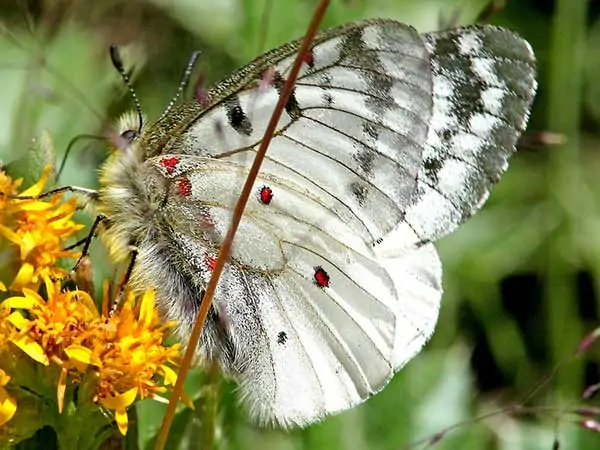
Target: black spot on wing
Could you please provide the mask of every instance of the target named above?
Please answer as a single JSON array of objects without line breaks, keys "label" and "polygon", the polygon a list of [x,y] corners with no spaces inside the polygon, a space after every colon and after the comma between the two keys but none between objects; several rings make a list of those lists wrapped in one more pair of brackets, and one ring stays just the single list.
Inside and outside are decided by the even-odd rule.
[{"label": "black spot on wing", "polygon": [[379,136],[379,132],[372,122],[366,121],[364,121],[362,126],[363,130],[364,133],[371,138],[373,142],[377,141]]},{"label": "black spot on wing", "polygon": [[334,101],[333,97],[330,92],[332,85],[332,79],[331,75],[325,72],[320,77],[319,83],[319,87],[323,90],[323,100],[324,106],[329,107],[333,106]]},{"label": "black spot on wing", "polygon": [[286,333],[287,332],[281,331],[278,334],[277,339],[277,343],[281,345],[285,344],[287,341],[288,337]]},{"label": "black spot on wing", "polygon": [[330,74],[326,72],[324,72],[321,76],[319,82],[319,86],[323,88],[331,88],[333,80]]},{"label": "black spot on wing", "polygon": [[239,133],[248,136],[252,135],[253,128],[246,114],[243,110],[240,104],[238,96],[230,96],[223,104],[226,110],[227,119],[230,126]]},{"label": "black spot on wing", "polygon": [[372,172],[374,167],[375,155],[373,151],[369,148],[362,148],[352,155],[354,160],[358,163],[358,165],[365,175],[370,175]]},{"label": "black spot on wing", "polygon": [[357,201],[360,206],[364,206],[365,201],[368,194],[368,187],[364,184],[360,182],[356,181],[349,184],[350,191]]}]

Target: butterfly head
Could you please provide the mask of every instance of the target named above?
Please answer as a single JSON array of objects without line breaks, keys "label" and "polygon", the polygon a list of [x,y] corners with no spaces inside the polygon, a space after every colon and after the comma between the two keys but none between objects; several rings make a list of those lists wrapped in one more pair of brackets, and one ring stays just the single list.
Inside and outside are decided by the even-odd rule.
[{"label": "butterfly head", "polygon": [[129,144],[137,140],[143,134],[143,127],[145,120],[141,123],[139,115],[134,111],[128,111],[120,116],[115,125],[115,134],[118,136],[117,141],[114,145],[118,149],[129,146]]}]

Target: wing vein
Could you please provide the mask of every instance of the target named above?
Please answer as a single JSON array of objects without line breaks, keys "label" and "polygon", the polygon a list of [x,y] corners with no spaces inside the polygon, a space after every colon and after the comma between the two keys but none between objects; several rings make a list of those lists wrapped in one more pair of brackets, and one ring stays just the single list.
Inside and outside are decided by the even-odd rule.
[{"label": "wing vein", "polygon": [[[375,191],[380,193],[383,197],[387,198],[390,202],[396,206],[397,202],[384,192],[369,179],[359,174],[351,168],[345,164],[338,160],[324,153],[320,152],[314,148],[307,145],[283,133],[281,136],[307,149],[311,150],[315,153],[337,163],[362,180],[372,187]],[[402,215],[403,211],[398,208],[397,209]]]},{"label": "wing vein", "polygon": [[[335,108],[313,107],[307,107],[302,111],[312,110],[333,109],[339,112],[343,113],[348,114],[361,119],[372,124],[380,126],[390,132],[403,137],[414,144],[417,148],[423,149],[423,146],[412,138],[411,136],[405,135],[395,130],[391,129],[384,124],[379,122],[375,122],[370,119],[364,117],[354,113],[348,111],[342,110]],[[345,135],[345,133],[342,133],[328,124],[315,118],[307,116],[303,116],[305,118],[321,124],[329,128],[334,131]]]},{"label": "wing vein", "polygon": [[[310,86],[320,88],[327,91],[335,91],[352,92],[367,97],[378,100],[384,101],[388,101],[391,99],[375,95],[373,93],[339,86],[322,86],[317,84],[309,83],[296,83],[296,85],[303,86]],[[425,121],[422,117],[418,116],[415,112],[408,108],[394,101],[395,106],[404,111],[408,113],[413,117],[416,122],[420,122],[428,128],[429,127],[429,123]],[[329,109],[337,110],[336,108],[330,107],[326,107]],[[305,110],[309,108],[299,108],[302,110]]]}]

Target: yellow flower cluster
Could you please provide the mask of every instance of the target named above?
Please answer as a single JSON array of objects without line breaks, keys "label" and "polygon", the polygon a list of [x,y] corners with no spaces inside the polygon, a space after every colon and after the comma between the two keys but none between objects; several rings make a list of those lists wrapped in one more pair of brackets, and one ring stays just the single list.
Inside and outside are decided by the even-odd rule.
[{"label": "yellow flower cluster", "polygon": [[[0,239],[5,238],[12,247],[19,250],[16,254],[17,273],[9,288],[13,295],[0,303],[0,365],[7,354],[25,354],[38,364],[49,368],[47,375],[56,377],[56,370],[49,369],[58,366],[57,399],[59,413],[64,409],[65,393],[69,384],[91,386],[89,398],[78,398],[79,407],[102,407],[113,412],[119,429],[124,435],[127,429],[127,408],[138,398],[152,398],[165,401],[161,396],[176,380],[176,373],[173,368],[180,355],[180,345],[164,346],[165,336],[172,324],[161,324],[154,306],[154,290],[148,290],[139,300],[129,291],[122,293],[118,308],[113,314],[100,314],[90,294],[81,290],[61,291],[61,283],[51,279],[65,275],[65,271],[54,266],[57,260],[64,257],[76,257],[76,253],[63,251],[64,242],[82,227],[71,220],[77,206],[71,201],[62,202],[59,194],[48,201],[37,199],[28,200],[12,198],[19,185],[0,171],[0,235]],[[18,395],[11,395],[11,379],[19,380],[19,373],[10,373],[8,367],[0,367],[0,427],[10,421],[17,409]],[[45,171],[40,181],[19,195],[36,196],[42,193],[49,171]],[[42,282],[45,289],[43,298],[37,291]],[[107,288],[102,302],[109,303]]]},{"label": "yellow flower cluster", "polygon": [[[49,200],[8,198],[16,193],[20,180],[13,182],[4,172],[0,171],[0,236],[10,243],[19,252],[17,260],[21,263],[10,287],[12,291],[25,288],[38,289],[44,278],[59,279],[66,275],[65,270],[56,266],[60,258],[77,258],[80,253],[62,250],[67,239],[83,228],[83,225],[75,223],[72,219],[76,209],[76,200],[73,198],[62,203],[60,194],[52,196]],[[35,197],[42,193],[50,171],[48,166],[37,183],[18,195],[22,196]]]},{"label": "yellow flower cluster", "polygon": [[92,401],[114,411],[119,430],[125,435],[127,427],[127,409],[137,397],[161,399],[160,395],[166,391],[166,387],[158,384],[157,379],[163,379],[165,385],[174,385],[177,375],[171,367],[179,357],[179,345],[164,347],[162,343],[169,324],[161,325],[154,306],[154,291],[149,289],[138,303],[132,293],[125,294],[119,312],[107,317],[99,314],[91,297],[84,291],[59,291],[59,284],[46,281],[47,301],[35,292],[28,289],[23,290],[23,296],[9,297],[0,306],[13,312],[5,319],[12,327],[6,339],[18,347],[32,359],[44,365],[57,364],[61,370],[57,386],[59,413],[63,408],[64,395],[68,381],[78,380],[82,383],[90,381],[95,385]]}]

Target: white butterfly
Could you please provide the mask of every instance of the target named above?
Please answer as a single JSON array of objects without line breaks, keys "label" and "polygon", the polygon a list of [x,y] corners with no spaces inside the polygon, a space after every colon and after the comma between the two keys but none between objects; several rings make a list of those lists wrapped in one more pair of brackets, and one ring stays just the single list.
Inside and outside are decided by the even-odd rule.
[{"label": "white butterfly", "polygon": [[[412,27],[388,20],[373,20],[327,30],[317,35],[279,124],[241,223],[201,338],[200,354],[219,363],[226,374],[239,380],[242,401],[256,421],[284,426],[305,425],[356,405],[383,388],[397,371],[421,349],[435,328],[441,296],[441,265],[432,241],[450,232],[482,206],[491,187],[505,169],[519,134],[524,130],[536,87],[534,55],[526,42],[507,30],[491,26],[474,26],[420,36]],[[107,215],[102,232],[113,256],[124,260],[133,246],[137,252],[130,284],[141,290],[155,285],[159,307],[166,319],[179,321],[178,334],[188,336],[242,186],[300,42],[293,42],[265,54],[215,86],[208,94],[208,104],[188,103],[174,110],[110,157],[101,171],[101,186],[93,203],[98,213]]]}]

